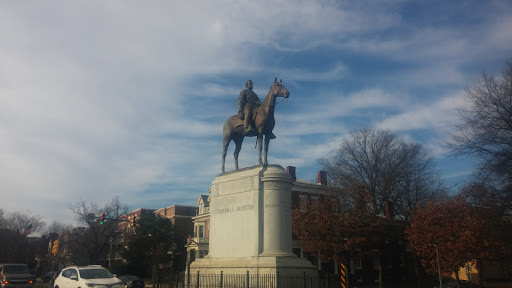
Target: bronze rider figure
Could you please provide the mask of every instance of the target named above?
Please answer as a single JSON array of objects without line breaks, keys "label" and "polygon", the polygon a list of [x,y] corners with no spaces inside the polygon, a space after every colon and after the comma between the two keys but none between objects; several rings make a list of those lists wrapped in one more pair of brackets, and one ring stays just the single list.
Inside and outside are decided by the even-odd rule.
[{"label": "bronze rider figure", "polygon": [[[241,91],[239,96],[238,103],[238,115],[244,122],[244,136],[255,136],[258,132],[253,130],[254,123],[253,122],[253,109],[261,105],[262,103],[257,95],[253,90],[253,84],[252,80],[247,80],[246,85],[246,89]],[[273,139],[277,137],[272,133],[271,138]]]}]

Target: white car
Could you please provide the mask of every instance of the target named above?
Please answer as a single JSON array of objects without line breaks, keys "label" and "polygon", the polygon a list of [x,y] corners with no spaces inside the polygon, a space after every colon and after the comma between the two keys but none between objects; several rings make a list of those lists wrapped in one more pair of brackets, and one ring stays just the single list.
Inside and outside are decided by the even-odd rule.
[{"label": "white car", "polygon": [[92,265],[88,266],[71,266],[63,269],[59,275],[55,280],[54,284],[54,288],[89,288],[93,287],[102,288],[124,288],[124,285],[122,281],[114,276],[107,270],[99,265]]}]

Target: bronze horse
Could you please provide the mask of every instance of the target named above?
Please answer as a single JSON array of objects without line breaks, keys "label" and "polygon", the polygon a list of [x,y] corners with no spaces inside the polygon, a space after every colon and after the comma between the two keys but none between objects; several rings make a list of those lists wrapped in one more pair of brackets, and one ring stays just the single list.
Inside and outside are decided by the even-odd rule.
[{"label": "bronze horse", "polygon": [[[274,113],[277,97],[281,97],[288,98],[290,93],[282,84],[282,80],[278,83],[276,78],[267,95],[260,106],[254,108],[253,117],[254,129],[257,133],[248,137],[257,136],[257,140],[259,153],[259,165],[264,164],[268,164],[267,160],[268,148],[272,133],[272,131],[275,125]],[[241,149],[244,138],[244,123],[238,115],[233,115],[224,123],[223,130],[223,141],[222,164],[222,173],[225,173],[225,159],[229,143],[233,140],[236,146],[234,153],[235,169],[238,170],[238,156]],[[263,136],[265,136],[264,157],[264,161],[262,164],[262,159],[261,155],[262,149]]]}]

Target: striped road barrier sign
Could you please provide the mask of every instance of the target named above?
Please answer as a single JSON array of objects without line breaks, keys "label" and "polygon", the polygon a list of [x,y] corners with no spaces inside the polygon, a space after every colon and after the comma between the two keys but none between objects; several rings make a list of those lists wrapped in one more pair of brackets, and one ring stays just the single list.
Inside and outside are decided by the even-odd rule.
[{"label": "striped road barrier sign", "polygon": [[342,263],[341,266],[340,274],[341,276],[341,286],[342,288],[346,288],[346,268],[345,264]]}]

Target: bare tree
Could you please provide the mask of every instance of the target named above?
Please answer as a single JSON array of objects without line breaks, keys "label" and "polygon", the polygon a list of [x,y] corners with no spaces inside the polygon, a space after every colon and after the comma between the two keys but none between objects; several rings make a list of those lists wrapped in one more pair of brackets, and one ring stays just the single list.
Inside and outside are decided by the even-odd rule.
[{"label": "bare tree", "polygon": [[73,227],[72,225],[64,224],[58,221],[52,221],[46,228],[46,233],[50,234],[51,233],[59,233],[63,231],[70,231],[74,228]]},{"label": "bare tree", "polygon": [[[68,238],[76,243],[69,243],[70,246],[81,251],[86,251],[88,258],[88,263],[83,264],[104,264],[107,260],[107,253],[110,247],[110,243],[115,242],[122,234],[118,230],[119,216],[127,213],[128,209],[126,205],[122,203],[118,197],[114,197],[112,200],[100,208],[95,202],[81,201],[71,205],[70,210],[76,217],[78,224],[85,224],[86,228],[82,235]],[[102,226],[98,223],[100,213],[104,213],[105,222]]]},{"label": "bare tree", "polygon": [[450,146],[454,154],[476,155],[481,161],[479,168],[478,181],[487,184],[500,197],[502,202],[512,209],[512,196],[510,190],[512,186],[512,59],[507,61],[505,69],[500,77],[496,77],[485,72],[470,86],[466,88],[465,96],[468,103],[458,109],[459,121],[451,135]]},{"label": "bare tree", "polygon": [[400,173],[398,175],[397,188],[395,191],[394,198],[397,215],[402,215],[406,222],[410,221],[411,212],[415,210],[419,204],[421,207],[430,201],[434,201],[449,194],[440,177],[435,160],[425,149],[420,143],[403,143],[401,153],[402,157]]},{"label": "bare tree", "polygon": [[0,207],[0,229],[3,229],[5,225],[4,213],[2,209]]},{"label": "bare tree", "polygon": [[378,213],[385,214],[391,210],[398,216],[408,221],[411,212],[418,204],[422,204],[442,196],[446,193],[438,174],[434,160],[425,150],[421,144],[408,142],[387,131],[370,129],[363,129],[351,133],[345,138],[334,152],[334,157],[322,159],[323,168],[331,175],[330,180],[332,185],[340,187],[350,187],[357,183],[362,183],[372,199],[374,210]]},{"label": "bare tree", "polygon": [[41,231],[45,227],[45,223],[42,221],[42,217],[36,215],[32,215],[29,213],[14,212],[8,213],[5,217],[5,228],[12,231],[16,232],[20,234],[27,235],[37,232]]},{"label": "bare tree", "polygon": [[11,213],[7,212],[4,216],[3,211],[0,211],[0,262],[25,262],[29,260],[28,257],[30,253],[30,239],[26,237],[35,232],[41,231],[45,225],[40,216],[32,215],[29,213],[13,212]]}]

